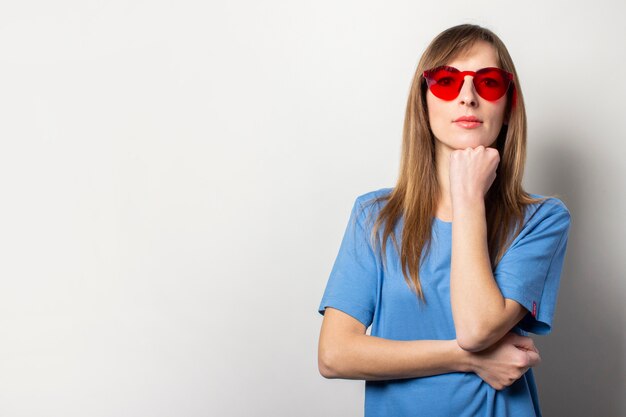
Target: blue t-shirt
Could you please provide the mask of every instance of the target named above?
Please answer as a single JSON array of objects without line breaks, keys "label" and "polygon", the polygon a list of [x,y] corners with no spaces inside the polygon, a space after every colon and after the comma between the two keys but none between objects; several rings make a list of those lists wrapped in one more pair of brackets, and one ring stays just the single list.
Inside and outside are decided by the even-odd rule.
[{"label": "blue t-shirt", "polygon": [[[384,188],[358,196],[356,200],[318,310],[321,315],[328,305],[352,316],[371,329],[370,335],[395,340],[453,340],[456,336],[450,302],[451,223],[433,217],[432,247],[419,271],[421,284],[427,301],[426,305],[418,300],[405,281],[398,255],[390,236],[386,248],[386,270],[382,264],[380,254],[374,252],[369,238],[373,222],[384,203],[368,204],[368,200],[390,192],[392,188]],[[521,378],[503,390],[495,390],[475,373],[457,372],[421,377],[365,382],[365,417],[392,416],[467,417],[520,417],[541,416],[533,372],[531,367]],[[542,203],[528,206],[525,216],[525,225],[494,270],[494,276],[503,296],[517,301],[529,311],[512,331],[525,336],[530,332],[544,335],[550,333],[557,297],[568,237],[570,221],[569,211],[560,199],[552,197]],[[395,226],[396,237],[400,243],[403,218]]]}]

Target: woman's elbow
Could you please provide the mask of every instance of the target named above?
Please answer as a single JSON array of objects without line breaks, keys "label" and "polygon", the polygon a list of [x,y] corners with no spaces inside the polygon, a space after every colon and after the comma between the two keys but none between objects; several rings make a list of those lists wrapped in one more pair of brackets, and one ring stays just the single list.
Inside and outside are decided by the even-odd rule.
[{"label": "woman's elbow", "polygon": [[461,349],[470,352],[478,352],[483,350],[488,347],[488,342],[483,338],[473,335],[468,335],[462,334],[457,336],[457,343]]},{"label": "woman's elbow", "polygon": [[337,363],[336,354],[328,351],[328,349],[324,349],[320,347],[318,355],[318,368],[320,373],[324,378],[331,379],[340,378],[340,376],[336,370],[335,363]]},{"label": "woman's elbow", "polygon": [[463,350],[474,353],[481,351],[485,349],[483,345],[479,344],[469,343],[464,343],[458,342],[458,344]]}]

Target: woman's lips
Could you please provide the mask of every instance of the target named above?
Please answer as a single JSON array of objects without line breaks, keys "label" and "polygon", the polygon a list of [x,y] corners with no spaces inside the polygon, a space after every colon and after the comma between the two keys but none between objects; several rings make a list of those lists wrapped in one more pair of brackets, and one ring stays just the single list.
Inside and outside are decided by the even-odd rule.
[{"label": "woman's lips", "polygon": [[483,123],[479,122],[461,121],[460,121],[456,122],[453,122],[458,126],[464,128],[470,129],[478,127]]}]

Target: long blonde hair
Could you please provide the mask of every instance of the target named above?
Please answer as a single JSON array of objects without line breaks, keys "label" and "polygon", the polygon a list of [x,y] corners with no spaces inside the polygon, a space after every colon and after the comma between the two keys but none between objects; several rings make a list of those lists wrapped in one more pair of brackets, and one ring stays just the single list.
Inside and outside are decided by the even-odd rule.
[{"label": "long blonde hair", "polygon": [[[496,49],[499,67],[514,74],[514,81],[507,93],[507,103],[504,120],[508,120],[508,125],[504,124],[496,140],[496,146],[500,156],[500,161],[495,179],[485,197],[488,244],[491,267],[495,267],[523,226],[525,206],[543,201],[549,197],[535,199],[521,187],[526,156],[527,121],[521,87],[514,64],[503,42],[491,30],[472,24],[462,24],[447,29],[434,38],[421,57],[414,75],[408,99],[404,122],[400,169],[397,182],[391,193],[371,199],[371,203],[386,202],[381,209],[372,230],[371,242],[378,242],[378,229],[384,225],[382,241],[382,260],[385,265],[387,240],[390,235],[399,255],[405,280],[411,289],[426,303],[418,272],[419,268],[430,248],[431,229],[440,193],[436,169],[435,148],[435,139],[429,124],[426,100],[427,87],[422,75],[424,70],[445,64],[468,49],[477,41],[487,41]],[[404,219],[400,251],[393,228],[403,215]]]}]

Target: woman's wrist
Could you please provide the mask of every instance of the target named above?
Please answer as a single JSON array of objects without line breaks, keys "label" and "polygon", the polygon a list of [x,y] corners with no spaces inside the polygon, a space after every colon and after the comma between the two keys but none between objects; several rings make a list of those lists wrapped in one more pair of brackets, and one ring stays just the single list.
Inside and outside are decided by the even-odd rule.
[{"label": "woman's wrist", "polygon": [[456,358],[456,367],[459,372],[474,372],[475,366],[475,357],[472,353],[461,348],[458,344],[457,340],[455,339],[450,341]]}]

